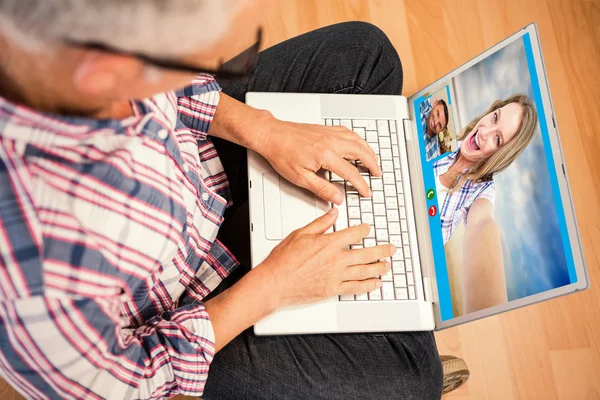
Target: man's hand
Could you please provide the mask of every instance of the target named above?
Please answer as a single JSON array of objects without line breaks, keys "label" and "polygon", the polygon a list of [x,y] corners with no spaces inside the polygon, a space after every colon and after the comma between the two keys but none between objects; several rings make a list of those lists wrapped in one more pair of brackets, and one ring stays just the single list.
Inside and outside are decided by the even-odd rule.
[{"label": "man's hand", "polygon": [[354,132],[342,126],[327,126],[292,123],[271,118],[262,123],[259,135],[261,145],[256,149],[262,156],[266,158],[278,173],[292,183],[309,190],[324,200],[340,205],[343,200],[343,194],[331,183],[317,175],[317,171],[324,169],[331,171],[348,181],[365,197],[370,197],[371,193],[368,185],[355,166],[349,163],[348,160],[359,160],[370,173],[376,176],[381,176],[381,171],[374,152],[368,144]]},{"label": "man's hand", "polygon": [[382,285],[379,276],[386,274],[390,267],[390,263],[380,260],[392,256],[397,250],[392,244],[355,250],[347,250],[351,244],[360,243],[369,231],[369,225],[363,224],[333,233],[324,234],[334,223],[339,212],[334,208],[327,213],[306,226],[292,233],[276,247],[263,263],[256,268],[271,277],[271,287],[278,307],[291,305],[312,303],[338,295],[364,293],[371,291]]}]

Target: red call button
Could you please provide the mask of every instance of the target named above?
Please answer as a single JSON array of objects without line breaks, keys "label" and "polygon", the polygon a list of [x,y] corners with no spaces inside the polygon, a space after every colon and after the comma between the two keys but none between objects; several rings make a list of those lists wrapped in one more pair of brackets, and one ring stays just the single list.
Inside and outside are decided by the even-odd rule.
[{"label": "red call button", "polygon": [[432,205],[429,209],[429,214],[432,218],[433,217],[437,214],[437,207],[434,205]]}]

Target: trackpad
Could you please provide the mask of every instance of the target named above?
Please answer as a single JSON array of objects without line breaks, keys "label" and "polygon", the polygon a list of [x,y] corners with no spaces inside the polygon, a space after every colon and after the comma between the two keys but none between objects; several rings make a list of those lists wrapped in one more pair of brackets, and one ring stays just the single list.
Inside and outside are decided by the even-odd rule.
[{"label": "trackpad", "polygon": [[283,178],[280,179],[281,196],[282,228],[284,238],[288,236],[291,232],[304,226],[316,219],[317,215],[317,211],[316,196],[309,191],[302,189],[292,184]]}]

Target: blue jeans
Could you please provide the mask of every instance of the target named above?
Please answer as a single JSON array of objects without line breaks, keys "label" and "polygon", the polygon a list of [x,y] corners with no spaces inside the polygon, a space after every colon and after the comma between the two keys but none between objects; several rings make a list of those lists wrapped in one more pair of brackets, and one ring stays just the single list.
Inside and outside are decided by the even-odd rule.
[{"label": "blue jeans", "polygon": [[[256,337],[250,328],[236,338],[216,355],[211,365],[204,400],[224,399],[231,400],[253,399],[345,400],[358,399],[437,399],[441,397],[443,374],[433,332],[417,332],[374,334],[342,334]],[[225,93],[243,102],[247,91],[285,92],[401,94],[403,80],[402,67],[397,53],[383,32],[370,24],[354,22],[335,25],[317,30],[289,40],[262,52],[255,74],[248,84],[234,84],[223,89]],[[249,270],[249,230],[246,150],[233,144],[216,139],[215,144],[231,183],[234,206],[227,211],[219,237],[241,261],[242,265],[216,289],[215,295],[234,283]]]}]

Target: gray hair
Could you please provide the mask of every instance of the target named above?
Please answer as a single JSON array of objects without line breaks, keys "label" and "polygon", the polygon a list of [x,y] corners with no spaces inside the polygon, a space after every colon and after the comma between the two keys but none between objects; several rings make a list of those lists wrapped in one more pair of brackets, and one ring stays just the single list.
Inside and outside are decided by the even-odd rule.
[{"label": "gray hair", "polygon": [[228,29],[235,12],[245,0],[0,0],[0,29],[6,35],[29,51],[40,51],[67,39],[80,42],[93,42],[112,46],[127,51],[133,51],[155,56],[175,57],[201,50],[218,40]]}]

